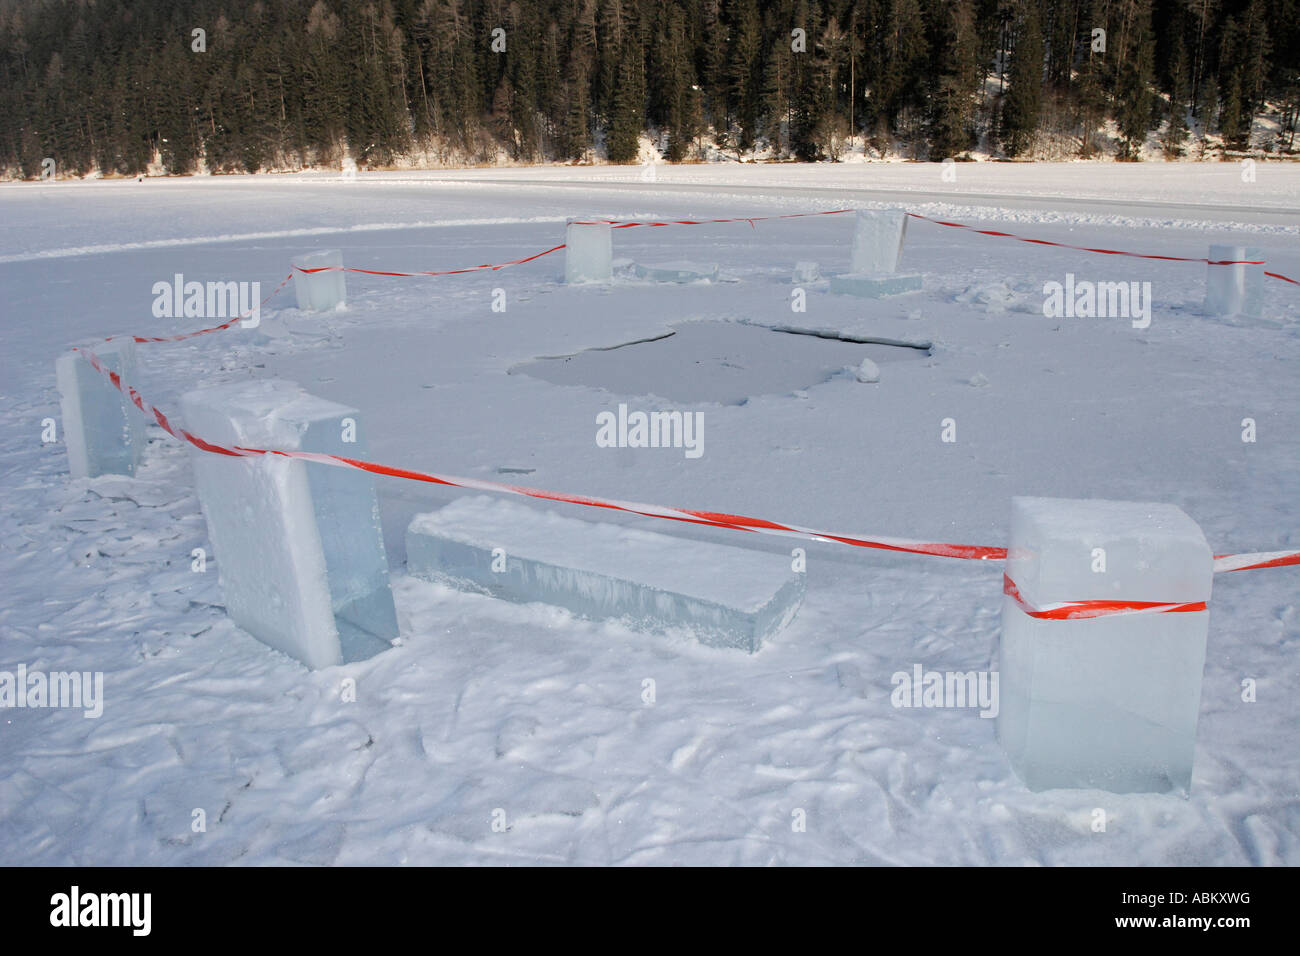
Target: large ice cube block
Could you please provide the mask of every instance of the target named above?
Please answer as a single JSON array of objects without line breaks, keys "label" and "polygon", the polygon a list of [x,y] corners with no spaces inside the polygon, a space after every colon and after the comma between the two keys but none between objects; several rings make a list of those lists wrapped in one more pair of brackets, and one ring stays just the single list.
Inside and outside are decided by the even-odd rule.
[{"label": "large ice cube block", "polygon": [[831,293],[853,295],[866,298],[878,298],[917,291],[922,288],[922,276],[917,274],[864,275],[857,274],[831,276],[830,289]]},{"label": "large ice cube block", "polygon": [[[255,637],[314,668],[363,659],[389,647],[398,631],[373,479],[365,472],[273,456],[233,457],[192,449],[199,494],[215,555],[227,609],[233,620]],[[187,428],[199,437],[219,445],[317,452],[356,458],[365,458],[360,415],[355,409],[309,395],[292,382],[269,380],[204,388],[186,393],[181,400]]]},{"label": "large ice cube block", "polygon": [[[341,250],[323,250],[300,254],[292,260],[296,296],[298,308],[305,311],[324,311],[331,310],[346,302],[346,284]],[[303,272],[304,269],[321,271]]]},{"label": "large ice cube block", "polygon": [[752,651],[794,619],[804,592],[804,574],[792,572],[789,556],[673,537],[611,524],[586,522],[498,498],[462,498],[437,511],[414,516],[406,534],[408,569],[415,575],[471,587],[511,601],[549,603],[589,618],[622,618],[642,628],[684,627],[693,630],[702,643]]},{"label": "large ice cube block", "polygon": [[610,223],[591,220],[570,220],[566,226],[565,271],[565,283],[594,282],[608,282],[612,276],[612,228]]},{"label": "large ice cube block", "polygon": [[[72,351],[56,359],[56,380],[59,389],[64,442],[68,453],[70,474],[75,478],[112,474],[134,475],[141,458],[145,440],[145,421],[126,394],[115,387],[106,375],[96,370],[80,351]],[[132,385],[136,378],[135,343],[130,337],[124,337],[95,345],[92,350],[105,368],[118,374],[125,385]]]},{"label": "large ice cube block", "polygon": [[905,211],[896,209],[873,210],[859,209],[856,213],[855,229],[852,245],[850,272],[854,274],[871,275],[891,274],[897,271],[903,249],[908,218]]},{"label": "large ice cube block", "polygon": [[1244,264],[1224,265],[1207,265],[1206,293],[1203,311],[1209,315],[1226,317],[1241,316],[1257,318],[1262,315],[1264,304],[1265,264],[1247,265],[1242,260],[1262,262],[1265,258],[1260,248],[1225,245],[1211,245],[1208,258],[1212,262],[1235,262]]},{"label": "large ice cube block", "polygon": [[[997,734],[1017,773],[1030,789],[1096,788],[1117,792],[1189,790],[1208,627],[1208,611],[1127,614],[1068,620],[1035,618],[1009,596],[1004,598],[1000,647],[1000,705]],[[1029,606],[1042,610],[1065,602],[1103,600],[1190,603],[1209,601],[1213,574],[1211,552],[1199,527],[1181,509],[1168,504],[1017,497],[1013,500],[1007,574]]]}]

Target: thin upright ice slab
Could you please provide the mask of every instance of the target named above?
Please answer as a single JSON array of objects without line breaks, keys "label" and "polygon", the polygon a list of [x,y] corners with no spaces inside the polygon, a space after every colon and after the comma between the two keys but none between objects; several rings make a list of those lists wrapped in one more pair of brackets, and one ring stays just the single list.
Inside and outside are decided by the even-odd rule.
[{"label": "thin upright ice slab", "polygon": [[687,262],[670,262],[651,265],[633,264],[632,269],[634,275],[638,278],[659,282],[685,283],[703,280],[714,281],[718,280],[719,270],[718,264],[695,264]]},{"label": "thin upright ice slab", "polygon": [[[199,494],[215,554],[228,614],[255,637],[314,668],[363,659],[389,647],[398,633],[373,479],[365,472],[273,456],[234,457],[192,449]],[[364,459],[360,414],[355,409],[309,395],[292,382],[269,380],[204,388],[184,394],[181,404],[188,430],[217,445],[316,452]]]},{"label": "thin upright ice slab", "polygon": [[830,277],[830,292],[838,294],[847,294],[867,298],[877,298],[917,291],[922,288],[922,276],[917,274],[864,275],[849,274]]},{"label": "thin upright ice slab", "polygon": [[792,572],[788,556],[678,538],[605,523],[588,522],[489,497],[462,498],[438,511],[415,516],[406,532],[408,568],[412,574],[484,590],[499,598],[523,603],[536,601],[559,606],[588,618],[623,618],[639,628],[655,629],[673,626],[693,629],[702,643],[754,651],[793,619],[805,593],[804,574]]},{"label": "thin upright ice slab", "polygon": [[[324,311],[331,310],[346,302],[346,284],[341,250],[323,250],[300,254],[292,260],[298,309],[306,311]],[[299,269],[328,269],[331,271],[303,272]]]},{"label": "thin upright ice slab", "polygon": [[[82,352],[73,351],[56,359],[56,380],[59,388],[64,440],[68,455],[70,472],[73,477],[93,477],[104,474],[134,475],[145,444],[145,421],[126,395],[112,384],[108,377],[93,368]],[[117,373],[125,384],[131,385],[136,379],[135,343],[129,336],[94,346],[93,351],[107,370]]]},{"label": "thin upright ice slab", "polygon": [[859,209],[856,213],[855,229],[852,246],[850,274],[876,275],[889,274],[897,272],[903,249],[908,218],[905,211],[896,209],[873,210]]},{"label": "thin upright ice slab", "polygon": [[[997,733],[1017,773],[1030,789],[1096,788],[1119,792],[1189,790],[1208,629],[1208,611],[1128,614],[1069,620],[1035,618],[1009,596],[1004,599],[1000,652],[1000,704]],[[1101,600],[1195,603],[1209,600],[1213,573],[1211,552],[1199,527],[1182,510],[1167,504],[1035,498],[1014,498],[1007,572],[1027,604],[1039,611],[1063,602]]]},{"label": "thin upright ice slab", "polygon": [[[1203,311],[1209,315],[1225,317],[1242,316],[1257,318],[1261,316],[1264,308],[1266,264],[1207,265],[1206,294]],[[1265,258],[1261,249],[1254,247],[1211,245],[1208,258],[1213,262],[1253,260],[1260,261]]]},{"label": "thin upright ice slab", "polygon": [[591,220],[570,220],[566,226],[565,271],[565,283],[608,282],[612,276],[612,229],[610,223]]}]

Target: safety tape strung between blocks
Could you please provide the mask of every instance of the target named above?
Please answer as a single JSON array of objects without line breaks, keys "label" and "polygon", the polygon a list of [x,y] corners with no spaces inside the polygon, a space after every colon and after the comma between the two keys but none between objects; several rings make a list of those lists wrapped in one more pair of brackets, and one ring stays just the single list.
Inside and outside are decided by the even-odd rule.
[{"label": "safety tape strung between blocks", "polygon": [[1132,601],[1102,600],[1075,601],[1050,604],[1040,608],[1029,604],[1021,594],[1016,583],[1004,573],[1004,594],[1008,595],[1025,614],[1038,619],[1059,620],[1085,619],[1118,614],[1133,614],[1175,612],[1195,612],[1208,610],[1206,602],[1168,603]]},{"label": "safety tape strung between blocks", "polygon": [[[1048,246],[1105,255],[1121,256],[1164,261],[1198,263],[1214,266],[1237,265],[1266,265],[1266,260],[1211,260],[1207,258],[1194,258],[1140,253],[1102,248],[1085,247],[1041,239],[1029,238],[1006,232],[994,230],[978,229],[968,224],[940,220],[907,211],[907,216],[942,226],[969,230],[980,235],[1002,238],[1008,238],[1031,244]],[[1280,274],[1266,271],[1264,275],[1299,285],[1299,281]]]},{"label": "safety tape strung between blocks", "polygon": [[[389,277],[437,277],[498,270],[531,262],[567,248],[567,244],[562,243],[532,255],[500,263],[437,271],[405,272],[339,266],[305,267],[296,266],[258,305],[258,310],[281,291],[297,272],[309,275],[324,272],[338,271]],[[1013,239],[1023,242],[1107,255],[1116,255],[1166,261],[1203,263],[1209,265],[1264,264],[1264,260],[1215,260],[1136,253],[1118,250],[1077,246],[1048,240],[1028,238],[1001,231],[977,229],[967,224],[939,220],[908,211],[907,216],[943,226],[966,229],[981,235]],[[633,221],[602,220],[574,221],[579,225],[609,224],[612,228],[659,227],[674,225],[699,225],[747,222],[753,227],[757,222],[842,214],[855,211],[851,209],[837,209],[821,212],[700,220]],[[177,342],[228,329],[252,315],[252,309],[220,325],[172,336],[130,336],[135,342],[144,344]],[[1299,285],[1300,281],[1272,272],[1264,272],[1268,276]]]},{"label": "safety tape strung between blocks", "polygon": [[[254,311],[258,310],[283,289],[293,277],[292,271],[280,283],[274,290],[265,297],[261,301],[255,308],[235,317],[220,325],[174,336],[154,337],[147,337],[136,335],[129,336],[134,342],[143,344],[181,341],[198,336],[228,329],[252,315]],[[111,336],[104,341],[112,341],[122,336]]]},{"label": "safety tape strung between blocks", "polygon": [[[92,351],[76,349],[144,414],[153,418],[170,436],[210,453],[239,457],[277,456],[428,483],[515,495],[625,512],[648,517],[777,536],[832,542],[871,549],[973,560],[1006,560],[1006,548],[929,542],[887,537],[870,538],[833,533],[734,514],[683,509],[555,492],[483,480],[431,474],[340,456],[307,452],[219,446],[171,424],[162,411],[145,401],[135,388],[123,382],[119,374],[107,369]],[[1081,601],[1035,608],[1024,601],[1013,582],[1004,576],[1004,591],[1032,616],[1050,619],[1071,619],[1123,614],[1206,610],[1204,602],[1192,604],[1164,604],[1156,602]],[[1223,555],[1215,557],[1215,572],[1300,565],[1300,550],[1289,551]]]}]

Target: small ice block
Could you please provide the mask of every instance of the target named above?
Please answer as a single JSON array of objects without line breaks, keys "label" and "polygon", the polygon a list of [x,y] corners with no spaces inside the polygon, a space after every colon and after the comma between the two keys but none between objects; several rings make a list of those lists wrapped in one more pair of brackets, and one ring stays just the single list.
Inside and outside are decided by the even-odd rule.
[{"label": "small ice block", "polygon": [[566,226],[565,273],[565,283],[596,282],[608,282],[612,276],[612,230],[610,222],[590,220],[570,220]]},{"label": "small ice block", "polygon": [[856,274],[849,274],[830,277],[830,289],[831,293],[853,295],[866,298],[878,298],[917,291],[922,288],[922,276],[917,274],[866,275]]},{"label": "small ice block", "polygon": [[1230,261],[1243,264],[1225,265],[1207,265],[1206,293],[1203,311],[1209,315],[1225,317],[1242,316],[1257,318],[1261,316],[1264,305],[1265,264],[1246,265],[1244,259],[1260,262],[1266,258],[1260,248],[1224,245],[1211,245],[1208,258],[1212,262]]},{"label": "small ice block", "polygon": [[897,209],[871,210],[859,209],[856,214],[855,229],[852,246],[850,270],[851,274],[879,275],[896,273],[903,249],[908,218],[905,211]]},{"label": "small ice block", "polygon": [[795,264],[792,278],[792,282],[797,285],[815,282],[820,279],[820,272],[818,263],[810,261],[800,261]]},{"label": "small ice block", "polygon": [[[114,386],[108,377],[95,369],[80,351],[72,351],[56,359],[56,380],[59,388],[64,441],[68,453],[70,474],[76,478],[109,474],[134,475],[145,445],[145,421],[128,396]],[[136,378],[135,343],[130,337],[124,337],[96,345],[91,349],[106,369],[118,374],[125,385],[132,385]]]},{"label": "small ice block", "polygon": [[[1208,611],[1125,614],[1079,619],[1047,619],[1030,616],[1012,596],[1005,596],[1002,615],[998,735],[1015,771],[1030,789],[1095,788],[1118,792],[1187,791],[1190,786],[1208,628]],[[1007,573],[1028,605],[1038,609],[1065,602],[1099,600],[1193,603],[1209,600],[1213,576],[1211,552],[1199,527],[1181,509],[1168,504],[1016,497],[1013,501]]]},{"label": "small ice block", "polygon": [[538,510],[515,502],[479,496],[460,499],[438,511],[416,515],[406,533],[408,569],[414,575],[484,591],[509,601],[549,603],[593,619],[620,618],[641,629],[690,628],[703,644],[754,651],[794,619],[805,591],[804,574],[793,572],[788,555],[691,540],[605,523],[594,523]]},{"label": "small ice block", "polygon": [[703,280],[716,281],[719,274],[718,264],[700,265],[684,262],[671,262],[651,265],[634,264],[632,268],[633,274],[638,278],[659,282],[685,283]]},{"label": "small ice block", "polygon": [[[191,448],[199,494],[215,556],[228,613],[235,622],[263,642],[315,668],[364,659],[390,646],[398,631],[373,479],[366,472],[274,456],[232,457]],[[222,446],[306,451],[364,459],[360,414],[355,409],[309,395],[292,382],[267,380],[203,388],[183,394],[182,405],[187,428],[199,437]]]},{"label": "small ice block", "polygon": [[[329,311],[346,302],[346,287],[341,250],[324,250],[304,253],[292,259],[295,288],[298,308],[305,311]],[[304,272],[300,269],[323,269],[328,271]]]}]

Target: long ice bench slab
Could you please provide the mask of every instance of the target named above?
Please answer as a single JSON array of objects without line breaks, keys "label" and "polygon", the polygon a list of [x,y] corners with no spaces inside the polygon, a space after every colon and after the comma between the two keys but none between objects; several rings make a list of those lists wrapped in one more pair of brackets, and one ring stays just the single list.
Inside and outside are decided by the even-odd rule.
[{"label": "long ice bench slab", "polygon": [[847,274],[830,277],[830,291],[835,294],[844,294],[867,298],[878,298],[918,291],[922,289],[922,276],[918,274],[894,274],[872,275]]},{"label": "long ice bench slab", "polygon": [[789,556],[679,538],[610,524],[582,521],[495,497],[463,498],[435,512],[416,515],[406,534],[408,568],[413,575],[483,590],[506,601],[551,603],[588,618],[622,618],[642,628],[686,627],[695,631],[702,644],[753,651],[793,620],[805,592],[804,574],[792,572]]}]

